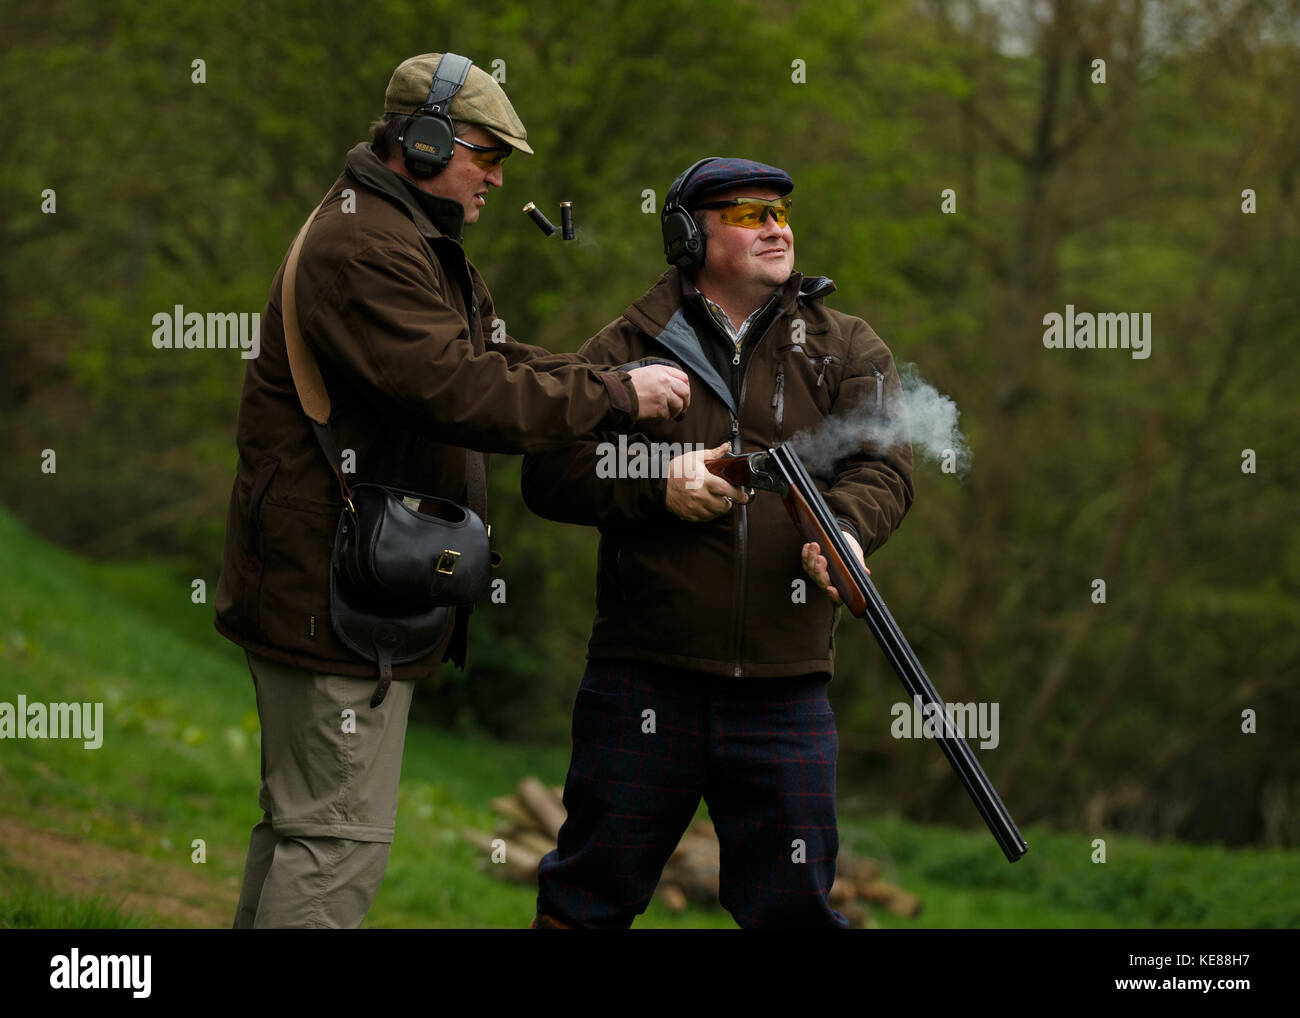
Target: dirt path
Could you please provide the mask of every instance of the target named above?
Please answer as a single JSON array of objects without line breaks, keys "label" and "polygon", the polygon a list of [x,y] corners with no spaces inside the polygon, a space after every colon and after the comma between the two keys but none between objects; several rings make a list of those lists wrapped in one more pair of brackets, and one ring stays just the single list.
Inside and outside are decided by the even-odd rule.
[{"label": "dirt path", "polygon": [[154,914],[167,926],[199,928],[228,928],[232,922],[234,896],[217,882],[201,878],[190,868],[66,835],[29,827],[10,817],[0,816],[0,855],[9,863],[37,876],[55,891],[87,897],[100,896],[115,904],[120,902],[123,912],[142,915]]}]

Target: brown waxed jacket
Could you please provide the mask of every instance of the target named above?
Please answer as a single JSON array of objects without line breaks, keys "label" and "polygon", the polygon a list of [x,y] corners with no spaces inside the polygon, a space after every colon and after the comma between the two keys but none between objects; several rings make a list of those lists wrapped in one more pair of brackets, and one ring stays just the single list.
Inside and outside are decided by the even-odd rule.
[{"label": "brown waxed jacket", "polygon": [[[750,325],[759,336],[733,387],[723,377],[699,344],[720,341],[702,331],[717,327],[697,292],[684,293],[682,275],[674,267],[620,317],[585,344],[579,353],[598,362],[623,363],[650,356],[677,360],[691,376],[692,401],[683,421],[642,421],[639,433],[624,438],[626,477],[609,476],[619,464],[620,436],[609,432],[565,449],[525,456],[522,493],[528,506],[543,517],[600,528],[596,612],[588,658],[630,658],[726,676],[774,677],[833,671],[834,604],[803,573],[800,555],[802,542],[779,497],[758,491],[751,501],[705,523],[685,522],[665,509],[666,479],[644,473],[662,473],[663,460],[684,450],[654,443],[712,448],[731,440],[733,451],[750,452],[768,448],[816,426],[831,412],[902,414],[900,381],[890,351],[865,321],[824,307],[821,299],[835,288],[827,278],[792,275]],[[884,544],[913,502],[911,447],[906,442],[891,449],[868,451],[841,461],[832,483],[816,479],[832,512],[858,536],[866,556]],[[635,447],[644,443],[654,452],[637,463]],[[804,580],[806,597],[798,598],[796,580]]]},{"label": "brown waxed jacket", "polygon": [[[457,202],[433,197],[420,202],[364,142],[350,152],[303,245],[297,273],[297,304],[301,333],[318,361],[332,404],[331,428],[345,461],[351,449],[356,469],[348,482],[374,482],[467,503],[471,473],[486,480],[486,451],[518,453],[555,448],[597,429],[624,431],[635,427],[638,404],[628,373],[597,368],[575,354],[559,354],[510,340],[492,342],[494,311],[488,290],[460,246],[463,210]],[[248,362],[237,423],[238,467],[229,505],[223,567],[215,600],[216,629],[236,643],[267,657],[318,672],[373,677],[376,665],[349,652],[332,632],[329,617],[329,564],[341,504],[338,485],[300,405],[287,361],[281,313],[282,262],[261,320],[260,356]],[[462,665],[469,611],[461,609],[448,644],[418,662],[393,667],[395,679],[430,674],[444,655]]]}]

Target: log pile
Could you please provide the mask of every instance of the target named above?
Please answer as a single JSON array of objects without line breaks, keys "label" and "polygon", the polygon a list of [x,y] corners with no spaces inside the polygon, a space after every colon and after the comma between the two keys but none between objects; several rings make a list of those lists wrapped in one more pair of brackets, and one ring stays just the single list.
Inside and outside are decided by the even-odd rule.
[{"label": "log pile", "polygon": [[[491,802],[498,821],[492,834],[465,828],[461,836],[484,854],[483,867],[515,882],[535,885],[537,868],[542,857],[556,847],[556,838],[565,817],[560,788],[549,788],[532,776],[521,780],[514,795],[498,797]],[[655,897],[672,912],[682,912],[689,904],[716,905],[718,898],[720,849],[712,824],[707,820],[698,820],[687,830],[664,869]],[[880,864],[874,859],[853,857],[842,847],[838,853],[837,874],[830,896],[831,905],[843,914],[854,928],[874,927],[868,907],[881,907],[908,919],[920,914],[922,905],[918,897],[880,878]]]}]

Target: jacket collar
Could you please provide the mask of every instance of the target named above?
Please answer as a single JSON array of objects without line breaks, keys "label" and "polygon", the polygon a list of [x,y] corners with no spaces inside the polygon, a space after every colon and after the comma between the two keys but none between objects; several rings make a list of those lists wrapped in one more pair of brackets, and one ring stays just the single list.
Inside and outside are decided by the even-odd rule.
[{"label": "jacket collar", "polygon": [[[667,270],[653,287],[623,312],[628,319],[652,336],[657,337],[692,292],[699,293],[693,286],[687,287],[688,281],[676,267]],[[836,289],[833,280],[822,276],[806,276],[794,271],[787,282],[778,289],[778,306],[781,313],[791,313],[798,303],[806,304],[823,299]]]},{"label": "jacket collar", "polygon": [[444,197],[426,194],[414,187],[380,161],[369,144],[362,142],[349,151],[346,162],[346,170],[360,182],[376,191],[406,211],[421,234],[430,239],[447,237],[462,242],[464,222],[464,210],[460,203]]},{"label": "jacket collar", "polygon": [[[735,415],[738,411],[730,388],[718,373],[702,350],[699,339],[682,309],[686,299],[699,299],[690,294],[694,289],[676,267],[665,272],[651,289],[624,312],[624,317],[675,356],[682,365],[692,371]],[[797,304],[818,301],[835,290],[834,282],[825,277],[804,277],[796,271],[778,291],[779,313],[790,313]]]}]

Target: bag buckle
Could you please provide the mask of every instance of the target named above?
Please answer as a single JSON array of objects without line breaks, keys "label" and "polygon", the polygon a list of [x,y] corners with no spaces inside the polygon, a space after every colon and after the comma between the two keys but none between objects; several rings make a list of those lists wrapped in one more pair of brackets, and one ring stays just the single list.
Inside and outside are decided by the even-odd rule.
[{"label": "bag buckle", "polygon": [[452,575],[461,556],[461,553],[450,549],[444,549],[438,560],[435,568],[436,572],[447,575]]}]

